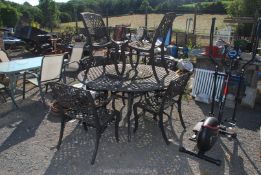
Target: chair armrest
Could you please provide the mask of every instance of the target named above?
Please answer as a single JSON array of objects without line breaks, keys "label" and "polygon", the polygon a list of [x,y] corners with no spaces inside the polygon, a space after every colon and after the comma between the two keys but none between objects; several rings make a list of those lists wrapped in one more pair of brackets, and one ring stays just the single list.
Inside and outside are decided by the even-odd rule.
[{"label": "chair armrest", "polygon": [[95,101],[97,106],[95,107],[98,108],[103,107],[108,105],[111,101],[113,98],[111,97],[104,97],[104,94],[99,94],[97,95],[96,96]]},{"label": "chair armrest", "polygon": [[28,74],[35,76],[33,77],[38,78],[39,78],[39,75],[33,72],[27,71],[23,73]]},{"label": "chair armrest", "polygon": [[64,64],[69,62],[70,54],[69,52],[65,52],[64,55]]},{"label": "chair armrest", "polygon": [[80,63],[77,61],[74,61],[70,62],[64,63],[63,67],[65,70],[67,66],[68,67],[71,63],[72,64],[76,63],[78,65],[78,69],[80,67]]},{"label": "chair armrest", "polygon": [[74,63],[78,63],[79,65],[79,61],[70,61],[72,62],[68,62],[63,65],[68,65]]}]

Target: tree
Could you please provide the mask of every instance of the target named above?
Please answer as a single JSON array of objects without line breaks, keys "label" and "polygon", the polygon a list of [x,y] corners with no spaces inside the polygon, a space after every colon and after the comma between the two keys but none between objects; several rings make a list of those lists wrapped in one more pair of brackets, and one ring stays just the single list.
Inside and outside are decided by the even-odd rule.
[{"label": "tree", "polygon": [[71,22],[72,20],[72,19],[70,15],[71,14],[69,14],[65,12],[61,12],[60,15],[60,19],[62,23]]},{"label": "tree", "polygon": [[[261,1],[259,0],[234,0],[228,7],[227,9],[227,13],[234,17],[255,17],[256,10],[257,11],[261,12]],[[250,36],[252,28],[252,24],[240,24],[237,30],[239,35]]]},{"label": "tree", "polygon": [[7,4],[0,3],[0,20],[3,26],[10,27],[15,27],[16,24],[18,20],[20,14],[19,13],[16,9],[16,8],[9,6],[11,5],[5,5]]},{"label": "tree", "polygon": [[41,24],[43,27],[47,27],[51,29],[52,32],[53,27],[57,26],[59,19],[59,11],[54,0],[39,0],[39,8],[41,9],[43,16],[43,20]]},{"label": "tree", "polygon": [[261,10],[261,1],[259,0],[235,0],[228,6],[227,11],[230,15],[240,17],[240,16],[243,17],[245,16],[250,17],[255,15],[256,10]]},{"label": "tree", "polygon": [[152,11],[153,10],[151,6],[150,5],[149,1],[147,0],[143,0],[140,7],[140,10],[143,11],[147,10],[148,11]]}]

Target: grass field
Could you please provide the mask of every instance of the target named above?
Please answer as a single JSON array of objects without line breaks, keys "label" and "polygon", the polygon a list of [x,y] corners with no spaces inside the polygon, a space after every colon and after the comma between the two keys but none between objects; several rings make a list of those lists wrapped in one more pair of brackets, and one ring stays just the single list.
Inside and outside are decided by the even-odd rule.
[{"label": "grass field", "polygon": [[[224,22],[223,24],[223,19],[227,16],[225,15],[217,15],[204,14],[200,15],[197,15],[196,29],[196,33],[201,34],[208,34],[210,30],[211,24],[211,20],[214,16],[215,17],[217,18],[216,23],[216,27],[221,28],[225,26]],[[145,25],[145,15],[138,15],[134,14],[136,15],[129,15],[117,17],[110,17],[109,20],[109,26],[113,26],[121,24],[129,24],[134,28]],[[185,31],[186,27],[186,22],[188,18],[194,18],[194,14],[185,14],[183,15],[177,16],[173,24],[173,27],[174,31]],[[148,27],[157,27],[157,26],[160,22],[163,16],[163,14],[149,14],[148,17]],[[70,22],[72,23],[65,23],[61,24],[61,28],[57,30],[63,30],[67,27],[75,27],[75,22]],[[79,27],[83,28],[83,23],[79,20],[78,25]],[[192,31],[193,27],[193,21],[190,26],[190,31]]]},{"label": "grass field", "polygon": [[[198,3],[189,3],[191,4],[187,4],[181,5],[184,7],[190,8],[194,8]],[[226,7],[233,2],[228,0],[224,0],[220,2]],[[203,6],[209,5],[213,3],[214,2],[201,2],[200,4]]]}]

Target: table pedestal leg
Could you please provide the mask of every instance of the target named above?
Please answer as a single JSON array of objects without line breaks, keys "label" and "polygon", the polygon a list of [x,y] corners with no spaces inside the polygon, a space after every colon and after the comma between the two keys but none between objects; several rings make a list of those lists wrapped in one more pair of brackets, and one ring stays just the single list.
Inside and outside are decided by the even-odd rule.
[{"label": "table pedestal leg", "polygon": [[128,142],[130,142],[131,138],[131,125],[130,118],[132,113],[132,109],[133,103],[134,93],[128,93],[128,107],[126,117],[127,117],[128,127]]}]

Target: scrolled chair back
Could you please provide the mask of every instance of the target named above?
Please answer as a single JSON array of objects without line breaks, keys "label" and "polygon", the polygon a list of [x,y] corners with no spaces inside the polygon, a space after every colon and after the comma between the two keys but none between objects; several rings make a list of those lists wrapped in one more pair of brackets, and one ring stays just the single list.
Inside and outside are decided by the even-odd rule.
[{"label": "scrolled chair back", "polygon": [[100,40],[105,39],[109,40],[109,38],[107,30],[104,22],[101,15],[94,13],[88,12],[85,12],[81,13],[84,25],[86,29],[86,32],[88,40],[91,40],[93,38],[95,40]]},{"label": "scrolled chair back", "polygon": [[167,35],[167,34],[169,30],[172,26],[174,20],[176,16],[177,15],[173,12],[168,12],[170,13],[166,13],[162,19],[159,25],[154,33],[152,44],[154,44],[154,47],[156,43],[159,38],[163,39],[162,40],[162,45],[164,45]]},{"label": "scrolled chair back", "polygon": [[88,112],[89,109],[95,108],[95,103],[90,91],[88,91],[78,88],[64,84],[55,82],[50,82],[52,83],[49,83],[52,90],[52,94],[54,99],[58,102],[60,108],[73,110],[77,111]]},{"label": "scrolled chair back", "polygon": [[184,92],[191,75],[191,72],[186,72],[179,76],[176,80],[172,80],[169,85],[166,91],[165,90],[164,100],[166,101],[170,100],[175,97],[179,95],[180,97],[182,96]]}]

